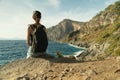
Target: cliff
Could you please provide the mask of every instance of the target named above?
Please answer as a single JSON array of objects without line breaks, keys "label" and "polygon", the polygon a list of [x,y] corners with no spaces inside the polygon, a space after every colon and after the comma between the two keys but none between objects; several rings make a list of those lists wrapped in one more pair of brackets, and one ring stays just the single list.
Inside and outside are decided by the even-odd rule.
[{"label": "cliff", "polygon": [[78,30],[86,24],[83,22],[81,22],[73,21],[69,19],[65,19],[58,24],[57,25],[47,29],[48,36],[49,40],[57,41],[62,39],[64,37],[68,35],[73,32]]},{"label": "cliff", "polygon": [[119,46],[120,40],[120,35],[119,37],[120,31],[120,1],[118,1],[114,4],[110,5],[91,19],[90,21],[86,22],[81,22],[69,20],[64,20],[57,25],[48,29],[48,36],[50,40],[64,42],[71,43],[78,46],[83,47],[89,48],[89,50],[88,52],[98,56],[99,54],[105,57],[112,55],[116,56],[120,55],[120,44]]}]

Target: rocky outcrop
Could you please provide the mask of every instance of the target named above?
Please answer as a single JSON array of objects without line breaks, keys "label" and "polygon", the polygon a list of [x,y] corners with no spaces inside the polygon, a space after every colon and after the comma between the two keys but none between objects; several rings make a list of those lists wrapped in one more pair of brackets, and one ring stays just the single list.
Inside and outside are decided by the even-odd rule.
[{"label": "rocky outcrop", "polygon": [[90,52],[91,55],[95,54],[93,53],[98,53],[97,55],[99,56],[99,52],[101,56],[101,54],[115,54],[120,55],[119,53],[120,51],[119,49],[120,45],[118,44],[120,37],[119,35],[120,33],[120,1],[117,1],[116,3],[109,6],[104,10],[99,13],[90,20],[91,21],[85,22],[79,22],[66,19],[61,22],[57,25],[48,29],[48,36],[50,40],[57,41],[65,42],[80,46],[81,47],[89,48],[90,49],[86,52]]},{"label": "rocky outcrop", "polygon": [[5,65],[1,67],[0,68],[0,80],[99,80],[119,80],[120,78],[120,72],[119,61],[117,61],[115,57],[110,57],[109,59],[98,61],[94,61],[80,62],[68,59],[62,58],[51,59],[45,58],[33,58],[25,59],[17,61],[15,61],[11,63]]},{"label": "rocky outcrop", "polygon": [[47,29],[47,32],[49,40],[57,41],[62,39],[64,37],[77,30],[78,30],[85,25],[83,22],[79,22],[70,20],[69,19],[65,19],[62,21],[57,25]]},{"label": "rocky outcrop", "polygon": [[[119,20],[120,12],[119,12],[120,10],[119,5],[120,7],[120,3],[119,1],[117,2],[113,5],[108,6],[107,8],[99,13],[90,20],[91,21],[86,22],[82,22],[74,21],[67,19],[65,19],[62,21],[57,25],[50,28],[48,28],[48,37],[50,40],[59,41],[67,36],[66,35],[70,36],[66,38],[70,38],[73,37],[70,35],[76,36],[74,35],[80,34],[78,37],[82,38],[80,37],[85,36],[91,32],[96,31],[94,30],[100,29],[106,26],[113,24],[118,20]],[[68,40],[70,39],[66,39]]]}]

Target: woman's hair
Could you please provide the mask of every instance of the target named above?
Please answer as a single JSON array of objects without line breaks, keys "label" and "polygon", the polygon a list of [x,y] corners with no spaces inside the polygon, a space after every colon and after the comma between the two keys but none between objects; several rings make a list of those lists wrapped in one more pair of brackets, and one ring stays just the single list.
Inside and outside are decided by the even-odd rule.
[{"label": "woman's hair", "polygon": [[33,16],[32,17],[33,19],[37,18],[41,18],[41,12],[39,11],[33,11]]}]

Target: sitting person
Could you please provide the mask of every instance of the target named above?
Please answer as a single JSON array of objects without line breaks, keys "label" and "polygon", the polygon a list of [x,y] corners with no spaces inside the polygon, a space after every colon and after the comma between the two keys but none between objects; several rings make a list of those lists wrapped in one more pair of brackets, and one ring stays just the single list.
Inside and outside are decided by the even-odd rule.
[{"label": "sitting person", "polygon": [[45,26],[40,23],[41,17],[41,12],[37,11],[34,11],[33,14],[32,18],[34,19],[35,23],[33,24],[28,25],[27,36],[27,43],[29,47],[27,54],[27,58],[32,57],[40,57],[45,56],[52,57],[54,56],[46,54],[47,47],[48,45],[48,41],[47,37],[46,30]]}]

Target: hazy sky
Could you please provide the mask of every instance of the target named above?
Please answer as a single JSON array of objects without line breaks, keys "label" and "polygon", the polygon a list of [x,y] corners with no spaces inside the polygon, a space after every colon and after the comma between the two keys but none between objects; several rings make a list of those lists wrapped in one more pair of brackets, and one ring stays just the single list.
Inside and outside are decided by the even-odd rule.
[{"label": "hazy sky", "polygon": [[108,5],[112,4],[117,0],[0,0],[0,38],[19,38],[26,39],[26,35],[27,27],[28,24],[34,23],[34,22],[31,16],[34,10],[38,10],[41,11],[42,15],[41,23],[45,25],[47,28],[53,26],[57,24],[65,18],[74,20],[79,21],[88,21],[94,16],[101,11],[105,9]]}]

